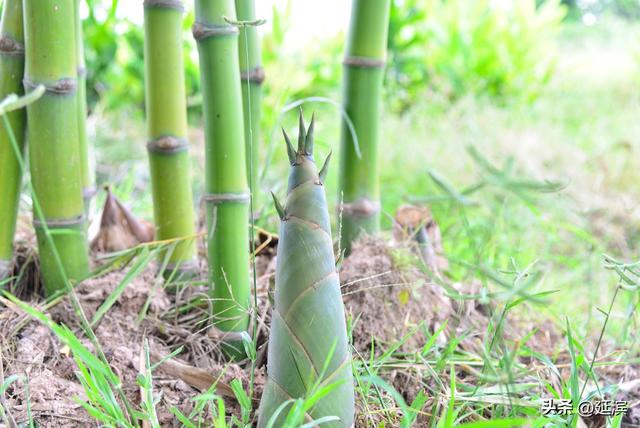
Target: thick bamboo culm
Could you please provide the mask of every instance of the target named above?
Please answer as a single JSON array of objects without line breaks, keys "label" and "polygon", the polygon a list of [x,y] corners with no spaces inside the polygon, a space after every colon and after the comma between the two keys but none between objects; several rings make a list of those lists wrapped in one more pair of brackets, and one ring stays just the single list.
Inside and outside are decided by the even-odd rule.
[{"label": "thick bamboo culm", "polygon": [[86,72],[82,23],[80,15],[80,0],[76,0],[75,7],[75,26],[77,73],[77,91],[78,103],[77,107],[78,123],[78,135],[80,159],[80,167],[83,189],[83,197],[85,204],[85,212],[88,212],[90,202],[96,191],[94,182],[94,178],[90,168],[89,155],[89,146],[86,123],[87,109],[86,86]]},{"label": "thick bamboo culm", "polygon": [[187,138],[187,114],[185,81],[183,63],[182,29],[183,3],[179,0],[145,0],[144,5],[145,40],[144,44],[146,107],[148,134],[149,139],[147,146],[150,165],[152,190],[157,239],[162,240],[181,238],[186,239],[177,244],[170,255],[166,276],[176,278],[194,273],[197,268],[196,256],[195,221],[191,181],[189,146]]},{"label": "thick bamboo culm", "polygon": [[[275,298],[269,340],[268,353],[267,380],[260,404],[258,427],[265,427],[281,406],[295,399],[307,398],[314,392],[313,385],[321,388],[331,385],[335,388],[315,404],[306,415],[306,422],[335,415],[340,420],[322,424],[323,427],[352,428],[354,421],[354,388],[344,309],[333,249],[330,220],[324,187],[328,158],[319,172],[313,159],[313,120],[306,134],[301,116],[298,146],[296,151],[285,135],[291,168],[285,207],[275,200],[281,219],[277,255]],[[273,426],[283,426],[291,403],[280,411]]]},{"label": "thick bamboo culm", "polygon": [[344,64],[343,89],[343,105],[354,126],[361,154],[360,159],[347,123],[343,120],[341,135],[341,159],[339,179],[339,195],[342,199],[342,226],[341,247],[349,252],[353,241],[362,233],[372,234],[378,232],[380,225],[380,196],[378,172],[378,157],[380,106],[386,54],[390,6],[390,0],[353,0],[352,10]]},{"label": "thick bamboo culm", "polygon": [[205,127],[206,157],[206,180],[204,200],[207,212],[207,237],[210,284],[213,298],[214,326],[224,334],[225,351],[232,357],[241,358],[244,353],[240,332],[247,332],[249,321],[250,287],[249,272],[249,196],[247,183],[241,87],[238,57],[238,28],[225,22],[225,17],[231,20],[236,18],[234,0],[196,0],[196,21],[193,28],[193,34],[198,43],[200,62]]},{"label": "thick bamboo culm", "polygon": [[[247,174],[253,198],[254,207],[260,207],[259,173],[260,137],[261,104],[262,100],[262,84],[264,80],[264,71],[261,64],[261,51],[259,34],[256,26],[241,26],[239,37],[239,56],[242,88],[247,166]],[[255,0],[235,0],[238,21],[252,21],[256,20],[255,5]]]},{"label": "thick bamboo culm", "polygon": [[[13,250],[13,242],[20,195],[21,173],[19,163],[4,125],[0,123],[0,282],[10,274]],[[0,100],[11,94],[23,94],[24,56],[23,23],[22,14],[22,0],[5,0],[0,25]],[[8,114],[8,119],[17,141],[20,150],[23,150],[25,138],[25,110],[21,109]]]},{"label": "thick bamboo culm", "polygon": [[[66,287],[66,279],[79,280],[86,276],[89,270],[88,247],[86,237],[78,132],[78,114],[76,46],[75,33],[75,0],[24,0],[25,48],[26,53],[24,86],[27,93],[39,84],[46,86],[46,93],[38,100],[27,107],[30,170],[35,202],[40,206],[44,220],[34,211],[34,225],[37,235],[41,269],[46,293],[51,294]],[[45,235],[45,227],[51,232]]]}]

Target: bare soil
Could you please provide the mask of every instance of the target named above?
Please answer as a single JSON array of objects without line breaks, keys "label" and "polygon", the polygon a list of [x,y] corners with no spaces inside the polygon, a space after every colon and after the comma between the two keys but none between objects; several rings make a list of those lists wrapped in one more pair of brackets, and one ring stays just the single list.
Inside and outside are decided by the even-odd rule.
[{"label": "bare soil", "polygon": [[[369,358],[372,352],[378,356],[395,345],[398,352],[410,354],[420,350],[434,333],[443,328],[435,343],[444,344],[455,338],[462,338],[459,348],[473,355],[481,355],[487,331],[497,309],[480,301],[452,299],[443,284],[444,278],[420,267],[420,252],[403,240],[385,241],[366,237],[354,247],[353,252],[344,262],[340,271],[346,310],[352,326],[352,336],[356,357]],[[219,380],[218,393],[226,398],[228,411],[238,414],[239,409],[228,387],[232,379],[240,379],[246,388],[250,380],[248,365],[225,362],[220,354],[217,340],[206,327],[207,306],[187,312],[173,310],[206,292],[199,287],[175,294],[166,293],[152,266],[127,286],[120,298],[96,325],[94,330],[109,363],[121,380],[124,393],[132,403],[140,404],[140,390],[135,378],[141,370],[141,351],[145,338],[150,344],[152,360],[157,361],[179,347],[184,347],[179,356],[154,372],[154,391],[159,396],[158,415],[162,427],[179,426],[169,409],[174,406],[187,415],[193,406],[192,398],[214,381]],[[72,427],[96,425],[79,403],[87,398],[76,376],[77,367],[72,354],[48,328],[31,319],[15,306],[4,299],[0,306],[0,384],[11,375],[23,378],[12,384],[1,398],[1,404],[18,424],[27,420],[27,393],[30,398],[31,411],[39,427]],[[562,344],[566,342],[563,331],[550,321],[527,315],[508,315],[504,325],[504,336],[509,343],[528,347],[549,357],[562,369],[560,375],[566,378],[569,374],[568,355]],[[269,323],[269,290],[273,288],[275,257],[272,243],[258,258],[259,345],[254,397],[257,405],[265,377],[267,327]],[[76,293],[87,318],[91,320],[99,307],[123,279],[125,268],[85,282],[77,286]],[[380,372],[410,403],[419,390],[434,391],[435,380],[422,368],[409,365]],[[638,408],[640,386],[629,382],[639,382],[639,367],[626,365],[597,370],[601,379],[629,385],[622,395],[636,404],[625,419],[626,426],[640,423]],[[45,311],[54,321],[69,326],[79,337],[83,337],[78,319],[67,297]],[[380,417],[371,415],[376,403],[364,406],[362,396],[359,402],[358,426],[367,426]],[[557,387],[559,382],[550,371],[531,360],[520,363],[531,364],[532,375],[547,379]],[[16,292],[35,307],[44,308],[35,286],[28,290],[23,287]],[[456,375],[460,382],[471,384],[477,381],[477,370],[460,366]],[[480,284],[449,284],[449,288],[465,295],[478,293]],[[18,253],[19,263],[36,263],[31,250],[25,249]],[[37,283],[37,266],[24,269],[31,275],[30,281]],[[447,398],[434,396],[429,399],[427,408]],[[89,350],[94,348],[86,337],[82,342]],[[586,421],[587,426],[600,426],[598,421]]]}]

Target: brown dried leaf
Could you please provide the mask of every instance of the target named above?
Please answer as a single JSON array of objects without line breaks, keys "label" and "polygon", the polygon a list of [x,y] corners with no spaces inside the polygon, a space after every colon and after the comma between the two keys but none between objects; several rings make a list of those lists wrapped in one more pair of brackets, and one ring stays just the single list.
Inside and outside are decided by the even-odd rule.
[{"label": "brown dried leaf", "polygon": [[99,231],[92,241],[91,248],[98,251],[109,252],[121,251],[135,246],[141,243],[153,241],[155,230],[154,225],[146,221],[139,219],[113,195],[108,186],[105,188],[107,195],[103,209]]},{"label": "brown dried leaf", "polygon": [[[168,359],[162,363],[159,367],[165,374],[176,377],[191,386],[201,391],[207,391],[215,382],[216,386],[216,392],[222,396],[231,398],[235,397],[234,393],[230,386],[222,382],[215,376],[203,369],[191,366],[174,359]],[[161,361],[163,357],[157,351],[151,350],[150,353],[153,360],[157,361]]]}]

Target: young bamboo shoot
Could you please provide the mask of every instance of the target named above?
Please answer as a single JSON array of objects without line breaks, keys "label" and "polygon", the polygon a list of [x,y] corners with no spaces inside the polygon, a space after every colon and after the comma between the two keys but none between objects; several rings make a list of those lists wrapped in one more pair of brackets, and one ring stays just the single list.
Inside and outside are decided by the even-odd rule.
[{"label": "young bamboo shoot", "polygon": [[[333,250],[330,223],[323,182],[327,173],[328,157],[319,173],[313,159],[313,120],[306,134],[301,116],[297,151],[285,135],[291,166],[286,203],[284,207],[274,198],[281,220],[277,255],[275,301],[269,340],[267,373],[268,378],[260,405],[258,427],[265,427],[278,409],[288,400],[309,397],[314,389],[332,385],[334,389],[319,400],[306,416],[309,422],[326,416],[337,416],[339,420],[322,425],[332,427],[352,427],[354,422],[354,389],[344,310]],[[282,426],[291,405],[283,407],[277,416],[275,426]]]}]

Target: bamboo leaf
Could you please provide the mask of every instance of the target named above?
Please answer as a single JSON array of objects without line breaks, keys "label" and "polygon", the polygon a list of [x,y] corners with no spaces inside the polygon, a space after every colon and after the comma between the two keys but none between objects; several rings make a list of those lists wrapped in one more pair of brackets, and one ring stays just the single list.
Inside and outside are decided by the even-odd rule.
[{"label": "bamboo leaf", "polygon": [[120,297],[129,283],[135,279],[146,267],[155,255],[156,251],[149,251],[147,246],[143,248],[140,258],[141,257],[127,273],[118,286],[98,309],[95,314],[91,322],[91,327],[94,327]]},{"label": "bamboo leaf", "polygon": [[33,103],[43,96],[46,91],[45,85],[38,85],[35,89],[23,96],[19,97],[15,94],[11,94],[4,99],[0,103],[0,116],[4,115],[9,112],[23,108]]}]

